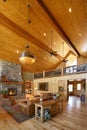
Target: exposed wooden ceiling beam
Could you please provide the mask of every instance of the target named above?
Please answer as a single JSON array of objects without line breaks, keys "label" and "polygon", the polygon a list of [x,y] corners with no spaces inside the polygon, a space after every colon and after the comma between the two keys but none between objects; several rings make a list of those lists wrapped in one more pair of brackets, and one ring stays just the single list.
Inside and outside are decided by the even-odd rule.
[{"label": "exposed wooden ceiling beam", "polygon": [[58,22],[53,16],[46,6],[42,0],[37,0],[38,3],[47,15],[48,16],[51,23],[52,23],[56,30],[62,37],[67,44],[73,49],[74,53],[78,56],[80,56],[80,54],[75,47],[69,38],[61,27]]},{"label": "exposed wooden ceiling beam", "polygon": [[64,61],[71,53],[71,51],[69,51],[65,56],[63,59]]},{"label": "exposed wooden ceiling beam", "polygon": [[71,54],[75,56],[76,56],[74,52],[70,51]]},{"label": "exposed wooden ceiling beam", "polygon": [[[49,53],[51,51],[53,51],[51,49],[42,42],[37,39],[23,29],[15,23],[2,14],[0,12],[0,23],[4,25],[19,35],[28,40],[34,44],[38,46],[44,50]],[[57,57],[60,61],[62,58],[58,53]]]}]

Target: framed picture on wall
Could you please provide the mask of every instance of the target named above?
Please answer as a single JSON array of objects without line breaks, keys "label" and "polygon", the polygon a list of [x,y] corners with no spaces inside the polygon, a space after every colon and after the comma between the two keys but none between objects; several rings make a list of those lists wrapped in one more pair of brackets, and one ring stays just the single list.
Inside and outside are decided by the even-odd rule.
[{"label": "framed picture on wall", "polygon": [[58,88],[59,92],[63,92],[64,90],[64,80],[59,80],[58,83]]},{"label": "framed picture on wall", "polygon": [[64,87],[64,80],[59,80],[58,82],[58,86]]},{"label": "framed picture on wall", "polygon": [[64,91],[64,87],[60,86],[59,87],[59,92],[63,92]]},{"label": "framed picture on wall", "polygon": [[42,82],[38,83],[38,90],[41,91],[48,91],[48,82]]}]

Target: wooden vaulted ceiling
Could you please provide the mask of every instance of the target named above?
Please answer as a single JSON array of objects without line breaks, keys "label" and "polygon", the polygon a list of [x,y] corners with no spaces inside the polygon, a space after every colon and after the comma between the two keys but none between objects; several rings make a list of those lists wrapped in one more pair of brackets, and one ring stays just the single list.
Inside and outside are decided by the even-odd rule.
[{"label": "wooden vaulted ceiling", "polygon": [[[24,49],[24,48],[28,43],[30,46],[30,52],[32,52],[36,57],[36,61],[34,64],[30,65],[22,65],[22,69],[23,71],[32,72],[40,72],[44,70],[48,70],[55,69],[63,59],[68,58],[69,60],[73,60],[72,56],[77,56],[75,57],[82,55],[86,57],[87,57],[87,7],[87,0],[1,0],[0,3],[0,59],[2,59],[20,64],[19,60],[19,56]],[[52,50],[57,51],[57,56],[50,56],[51,46],[51,30],[53,30]],[[32,23],[28,25],[28,19],[30,19]],[[71,13],[67,10],[71,7],[72,11]],[[28,4],[30,4],[30,9],[28,8]],[[46,36],[42,35],[46,32]],[[64,45],[64,53],[63,50],[63,43]],[[16,53],[18,49],[19,53]]]}]

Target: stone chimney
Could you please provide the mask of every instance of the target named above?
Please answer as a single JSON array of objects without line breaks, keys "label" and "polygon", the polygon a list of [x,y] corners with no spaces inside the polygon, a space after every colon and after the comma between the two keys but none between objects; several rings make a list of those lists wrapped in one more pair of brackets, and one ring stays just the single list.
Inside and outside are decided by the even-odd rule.
[{"label": "stone chimney", "polygon": [[4,60],[0,60],[0,91],[7,91],[9,87],[10,88],[13,88],[11,87],[16,88],[17,88],[18,94],[22,92],[22,84],[18,84],[19,82],[23,82],[23,80],[21,74],[21,65],[15,64],[17,63],[12,63]]}]

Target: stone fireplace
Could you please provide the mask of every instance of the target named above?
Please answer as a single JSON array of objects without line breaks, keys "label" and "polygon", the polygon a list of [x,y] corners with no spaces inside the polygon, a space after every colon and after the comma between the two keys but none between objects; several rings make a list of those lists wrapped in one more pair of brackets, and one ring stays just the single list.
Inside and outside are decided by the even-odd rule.
[{"label": "stone fireplace", "polygon": [[12,63],[4,60],[0,60],[0,93],[4,94],[13,93],[13,95],[21,94],[22,92],[22,84],[19,83],[24,81],[23,80],[21,74],[21,65],[15,64],[17,63]]},{"label": "stone fireplace", "polygon": [[17,88],[8,88],[8,96],[17,96]]}]

